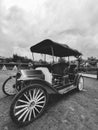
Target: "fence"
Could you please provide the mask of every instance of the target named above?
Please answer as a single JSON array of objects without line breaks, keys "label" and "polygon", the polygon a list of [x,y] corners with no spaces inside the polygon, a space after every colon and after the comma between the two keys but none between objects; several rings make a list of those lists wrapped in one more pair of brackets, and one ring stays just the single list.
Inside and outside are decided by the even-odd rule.
[{"label": "fence", "polygon": [[0,63],[0,70],[14,70],[19,68],[22,69],[27,69],[28,68],[28,64],[24,64],[26,63],[21,64],[15,63],[17,64],[13,63]]}]

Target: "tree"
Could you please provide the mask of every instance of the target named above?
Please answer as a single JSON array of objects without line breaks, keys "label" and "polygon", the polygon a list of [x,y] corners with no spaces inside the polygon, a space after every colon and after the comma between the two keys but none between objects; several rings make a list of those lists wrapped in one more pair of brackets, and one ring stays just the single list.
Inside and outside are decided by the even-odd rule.
[{"label": "tree", "polygon": [[88,57],[88,63],[93,66],[96,66],[97,62],[97,61],[96,57],[91,56],[93,57]]},{"label": "tree", "polygon": [[32,62],[32,60],[26,57],[23,57],[16,54],[13,54],[13,60],[14,62],[23,63],[27,63]]}]

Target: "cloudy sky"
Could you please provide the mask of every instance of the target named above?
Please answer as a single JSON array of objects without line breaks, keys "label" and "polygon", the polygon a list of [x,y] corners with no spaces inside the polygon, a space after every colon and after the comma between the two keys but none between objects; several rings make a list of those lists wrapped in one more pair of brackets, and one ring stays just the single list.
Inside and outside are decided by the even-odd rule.
[{"label": "cloudy sky", "polygon": [[10,57],[14,53],[25,56],[31,56],[31,54],[29,50],[30,46],[46,38],[49,38],[55,41],[67,44],[71,47],[75,48],[82,52],[84,56],[85,57],[94,56],[98,58],[98,0],[0,0],[0,56]]}]

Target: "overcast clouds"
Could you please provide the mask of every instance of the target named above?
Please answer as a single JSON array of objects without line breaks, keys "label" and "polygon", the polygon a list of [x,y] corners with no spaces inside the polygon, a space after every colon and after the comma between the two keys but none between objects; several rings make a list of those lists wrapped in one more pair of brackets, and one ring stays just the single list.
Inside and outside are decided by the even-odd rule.
[{"label": "overcast clouds", "polygon": [[73,47],[78,49],[83,53],[84,57],[93,56],[94,56],[98,57],[98,0],[0,0],[0,55],[3,56],[12,56],[13,53],[16,53],[21,54],[26,56],[30,56],[30,52],[29,50],[30,46],[46,38],[50,38],[58,42],[62,42],[67,44]]}]

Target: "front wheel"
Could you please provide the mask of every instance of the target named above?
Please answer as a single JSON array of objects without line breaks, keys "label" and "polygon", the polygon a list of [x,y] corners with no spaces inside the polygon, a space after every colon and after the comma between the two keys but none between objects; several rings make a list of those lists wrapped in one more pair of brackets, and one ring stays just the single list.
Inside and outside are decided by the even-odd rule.
[{"label": "front wheel", "polygon": [[27,125],[36,119],[42,114],[45,109],[47,104],[48,98],[47,92],[45,91],[41,85],[37,84],[34,84],[30,85],[19,92],[18,95],[17,94],[13,101],[10,108],[10,115],[14,123],[18,124],[19,126],[23,126]]},{"label": "front wheel", "polygon": [[77,87],[78,91],[82,91],[84,88],[84,79],[81,75],[78,80],[78,82]]}]

